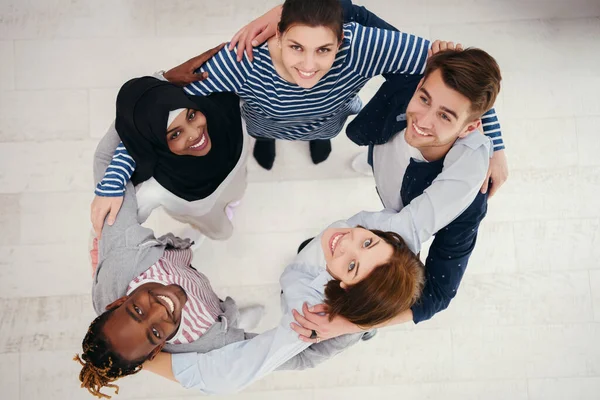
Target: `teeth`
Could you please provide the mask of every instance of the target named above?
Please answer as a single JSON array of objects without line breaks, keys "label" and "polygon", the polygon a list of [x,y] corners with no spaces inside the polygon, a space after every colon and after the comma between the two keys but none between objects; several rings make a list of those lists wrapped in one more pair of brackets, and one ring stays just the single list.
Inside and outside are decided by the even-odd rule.
[{"label": "teeth", "polygon": [[174,311],[174,304],[172,300],[168,297],[167,296],[159,295],[157,297],[164,301],[169,307],[171,313],[175,312]]},{"label": "teeth", "polygon": [[337,243],[341,237],[343,235],[338,234],[334,239],[332,242],[331,247],[331,249],[332,253],[333,253],[336,247]]},{"label": "teeth", "polygon": [[203,145],[205,143],[206,139],[206,135],[203,134],[202,138],[199,143],[193,146],[190,146],[190,148],[194,149],[199,147]]},{"label": "teeth", "polygon": [[414,124],[413,125],[414,130],[420,135],[423,136],[431,136],[431,135],[426,133],[421,130]]},{"label": "teeth", "polygon": [[309,77],[313,76],[316,72],[317,71],[311,72],[304,72],[300,70],[297,71],[301,74],[301,75],[305,77]]}]

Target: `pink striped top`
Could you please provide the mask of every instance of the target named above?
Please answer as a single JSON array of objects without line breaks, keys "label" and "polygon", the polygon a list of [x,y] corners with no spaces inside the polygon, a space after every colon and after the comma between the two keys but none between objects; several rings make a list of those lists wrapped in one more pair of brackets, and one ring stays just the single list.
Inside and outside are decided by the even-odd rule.
[{"label": "pink striped top", "polygon": [[155,282],[167,285],[176,284],[182,287],[186,293],[188,298],[182,310],[181,324],[175,336],[166,342],[170,344],[179,344],[190,343],[196,340],[208,330],[221,313],[220,300],[210,285],[208,278],[203,274],[191,268],[190,265],[193,254],[190,249],[171,249],[165,251],[162,258],[130,283],[127,291],[128,295],[139,286],[149,282]]}]

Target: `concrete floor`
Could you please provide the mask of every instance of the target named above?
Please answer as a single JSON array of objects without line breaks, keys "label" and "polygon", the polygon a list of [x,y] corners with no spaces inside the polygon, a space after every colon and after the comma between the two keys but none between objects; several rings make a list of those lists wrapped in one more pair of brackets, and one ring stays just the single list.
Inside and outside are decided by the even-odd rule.
[{"label": "concrete floor", "polygon": [[[365,0],[361,3],[405,31],[484,48],[497,58],[504,74],[503,87],[496,107],[501,119],[510,165],[510,179],[490,203],[489,213],[481,228],[478,244],[460,290],[451,307],[427,323],[383,329],[374,340],[360,344],[312,371],[272,374],[235,397],[239,399],[321,399],[600,400],[600,129],[600,2],[596,0],[502,0],[422,0]],[[78,365],[71,361],[92,318],[88,256],[89,208],[92,197],[91,158],[96,144],[114,117],[114,101],[118,88],[126,79],[171,67],[232,36],[243,24],[279,2],[272,0],[172,0],[0,0],[0,399],[91,399],[89,394],[78,387]],[[379,209],[372,179],[356,175],[348,164],[358,149],[340,134],[329,161],[313,167],[305,143],[282,143],[274,170],[264,172],[251,160],[247,194],[235,218],[236,234],[227,242],[206,242],[196,254],[195,265],[208,275],[218,293],[235,297],[241,304],[266,303],[268,312],[259,329],[267,329],[278,321],[278,276],[302,240],[332,222],[362,209]],[[122,381],[120,399],[179,399],[198,395],[144,372]],[[148,224],[161,233],[177,225],[158,212]],[[376,90],[381,80],[375,79],[360,93],[366,101]]]}]

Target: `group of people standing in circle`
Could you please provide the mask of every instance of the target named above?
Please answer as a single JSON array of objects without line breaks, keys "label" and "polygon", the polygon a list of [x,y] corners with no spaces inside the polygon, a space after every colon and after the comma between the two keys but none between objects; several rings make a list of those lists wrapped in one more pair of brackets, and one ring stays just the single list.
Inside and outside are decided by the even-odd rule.
[{"label": "group of people standing in circle", "polygon": [[[95,235],[92,297],[97,316],[83,339],[81,355],[74,357],[81,365],[80,384],[96,397],[110,397],[101,390],[107,386],[118,392],[117,379],[146,369],[209,395],[238,391],[275,370],[298,370],[313,367],[361,341],[373,338],[378,328],[410,321],[420,323],[446,308],[455,295],[476,242],[478,228],[487,211],[487,200],[506,180],[506,164],[500,128],[493,106],[500,89],[501,73],[495,60],[483,50],[423,38],[400,31],[350,0],[288,0],[237,32],[230,44],[219,46],[168,71],[129,80],[121,87],[116,100],[116,119],[98,145],[94,160],[95,198],[91,206]],[[246,165],[253,136],[253,156],[264,169],[273,168],[277,140],[308,140],[313,163],[325,162],[331,150],[330,139],[342,132],[349,116],[358,114],[345,130],[352,141],[364,148],[384,210],[377,212],[362,211],[334,223],[301,245],[295,258],[280,276],[282,317],[277,327],[259,334],[250,332],[262,313],[261,307],[238,308],[232,298],[219,299],[202,270],[200,239],[227,240],[234,230],[234,212],[246,189]],[[158,206],[189,227],[185,234],[157,236],[141,225]],[[386,81],[368,104],[363,105],[357,94],[372,76],[384,75]],[[419,258],[422,244],[436,235],[423,265]],[[192,264],[194,250],[199,259]],[[299,244],[290,243],[290,252]]]}]

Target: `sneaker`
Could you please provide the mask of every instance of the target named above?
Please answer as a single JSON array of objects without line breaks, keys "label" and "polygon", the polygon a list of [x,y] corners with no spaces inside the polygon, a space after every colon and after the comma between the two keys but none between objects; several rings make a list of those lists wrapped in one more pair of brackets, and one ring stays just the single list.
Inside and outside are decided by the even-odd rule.
[{"label": "sneaker", "polygon": [[301,243],[299,247],[298,248],[297,253],[299,253],[315,238],[313,237],[308,239],[307,239]]},{"label": "sneaker", "polygon": [[352,160],[351,165],[353,170],[363,175],[368,176],[373,176],[373,171],[372,167],[368,163],[368,151],[362,151],[356,155]]},{"label": "sneaker", "polygon": [[226,215],[230,222],[231,220],[232,222],[234,215],[234,210],[242,203],[240,202],[242,201],[239,200],[235,201],[228,203],[225,209],[225,211]]},{"label": "sneaker", "polygon": [[377,333],[377,329],[374,329],[370,331],[364,333],[361,339],[363,341],[367,341],[373,338]]},{"label": "sneaker", "polygon": [[256,328],[261,320],[265,313],[265,307],[261,305],[255,305],[239,309],[239,313],[240,315],[238,319],[237,327],[247,332],[251,331]]}]

